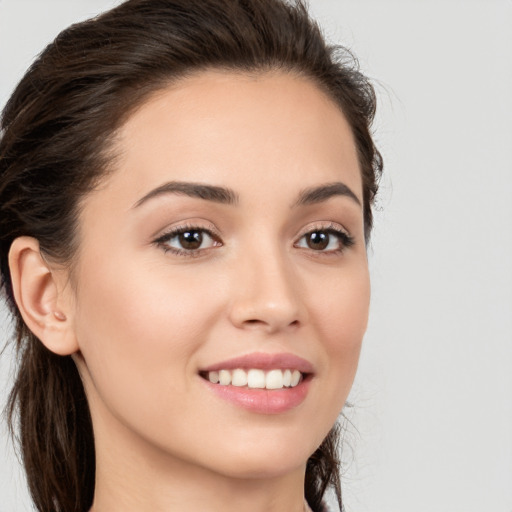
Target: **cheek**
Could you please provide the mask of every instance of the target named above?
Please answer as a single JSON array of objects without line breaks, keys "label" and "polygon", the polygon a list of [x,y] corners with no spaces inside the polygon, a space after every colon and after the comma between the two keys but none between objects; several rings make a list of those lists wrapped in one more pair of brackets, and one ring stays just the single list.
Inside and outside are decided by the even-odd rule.
[{"label": "cheek", "polygon": [[[368,318],[370,294],[370,286],[367,266],[365,259],[360,265],[354,266],[352,271],[331,279],[329,287],[329,293],[319,292],[314,308],[315,328],[319,334],[324,348],[324,354],[319,371],[325,378],[326,386],[322,389],[322,394],[319,398],[317,412],[319,418],[327,414],[333,422],[345,403],[356,373],[363,337],[366,330]],[[331,408],[325,408],[326,403],[332,404]]]},{"label": "cheek", "polygon": [[315,286],[311,282],[310,291],[310,308],[315,325],[315,329],[320,333],[325,342],[327,350],[334,355],[339,352],[358,350],[367,327],[370,297],[370,284],[368,268],[366,258],[361,257],[347,265],[347,269],[340,271],[333,272],[328,279],[324,280],[321,287]]},{"label": "cheek", "polygon": [[[163,266],[157,266],[145,263],[124,265],[118,258],[116,265],[95,266],[94,271],[81,276],[81,285],[78,300],[78,317],[81,322],[83,338],[87,339],[87,333],[108,337],[108,344],[101,349],[118,346],[124,349],[140,350],[146,353],[151,348],[168,349],[178,353],[191,350],[190,340],[199,337],[206,321],[207,309],[214,294],[203,288],[198,282],[188,279],[186,275],[180,276],[180,272],[171,272]],[[197,304],[202,304],[203,324],[197,321]]]},{"label": "cheek", "polygon": [[356,370],[363,337],[367,329],[370,297],[370,285],[367,267],[363,266],[360,270],[340,279],[337,285],[338,292],[334,294],[326,308],[326,319],[325,324],[328,331],[327,340],[327,348],[331,356],[330,361],[333,370],[341,378],[350,376],[348,386],[351,385]]},{"label": "cheek", "polygon": [[[94,272],[83,272],[77,303],[76,332],[80,348],[92,383],[105,402],[121,407],[128,403],[155,404],[172,394],[176,396],[186,390],[191,376],[195,375],[194,354],[207,337],[218,310],[213,288],[205,289],[175,272],[172,276],[167,269],[153,265],[124,263],[119,257],[114,264],[94,265]],[[201,304],[201,319],[198,318],[198,304]]]}]

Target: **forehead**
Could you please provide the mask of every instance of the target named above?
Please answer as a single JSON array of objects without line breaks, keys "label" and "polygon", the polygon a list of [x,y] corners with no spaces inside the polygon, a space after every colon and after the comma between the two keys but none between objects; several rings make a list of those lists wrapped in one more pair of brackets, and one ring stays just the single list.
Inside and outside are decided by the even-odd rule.
[{"label": "forehead", "polygon": [[203,71],[155,93],[132,114],[118,132],[116,147],[115,171],[110,179],[132,196],[133,201],[153,187],[171,179],[229,185],[233,189],[259,187],[264,181],[267,190],[293,188],[293,181],[303,189],[324,182],[343,180],[362,200],[360,171],[351,129],[339,107],[312,81],[296,74],[281,72],[266,72],[252,75],[225,71]]}]

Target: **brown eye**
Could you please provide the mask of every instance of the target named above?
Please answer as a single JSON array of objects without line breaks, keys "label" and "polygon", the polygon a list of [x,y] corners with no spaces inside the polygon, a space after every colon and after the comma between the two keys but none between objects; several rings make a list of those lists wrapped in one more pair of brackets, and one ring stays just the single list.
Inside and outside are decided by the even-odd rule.
[{"label": "brown eye", "polygon": [[203,242],[203,235],[201,231],[195,230],[190,230],[179,234],[177,237],[181,248],[188,250],[196,250],[200,248]]},{"label": "brown eye", "polygon": [[324,231],[314,231],[305,235],[306,243],[309,248],[315,250],[322,250],[326,249],[329,245],[330,238],[330,234]]},{"label": "brown eye", "polygon": [[161,246],[166,252],[169,251],[179,254],[199,254],[203,250],[222,245],[219,239],[208,230],[200,228],[178,228],[169,233],[165,234],[156,241],[157,245]]},{"label": "brown eye", "polygon": [[340,252],[354,244],[354,239],[348,234],[343,231],[332,228],[327,229],[319,229],[313,230],[303,235],[295,245],[297,247],[312,250],[318,252],[333,253]]}]

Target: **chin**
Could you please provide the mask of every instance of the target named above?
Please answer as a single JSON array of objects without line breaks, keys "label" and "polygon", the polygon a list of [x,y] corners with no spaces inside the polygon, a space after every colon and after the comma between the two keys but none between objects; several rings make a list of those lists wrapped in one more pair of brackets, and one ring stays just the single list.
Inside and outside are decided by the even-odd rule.
[{"label": "chin", "polygon": [[275,479],[299,472],[303,476],[309,455],[307,456],[293,460],[283,460],[283,458],[277,455],[264,457],[244,457],[242,453],[242,457],[227,464],[219,471],[229,478],[233,478],[245,480],[262,479]]},{"label": "chin", "polygon": [[215,453],[210,455],[210,459],[220,472],[227,476],[244,479],[263,478],[275,478],[299,471],[303,474],[308,459],[320,443],[323,438],[317,443],[313,440],[307,441],[304,437],[304,432],[298,440],[290,431],[290,435],[285,434],[271,438],[264,436],[246,441],[232,442],[222,450],[221,454]]}]

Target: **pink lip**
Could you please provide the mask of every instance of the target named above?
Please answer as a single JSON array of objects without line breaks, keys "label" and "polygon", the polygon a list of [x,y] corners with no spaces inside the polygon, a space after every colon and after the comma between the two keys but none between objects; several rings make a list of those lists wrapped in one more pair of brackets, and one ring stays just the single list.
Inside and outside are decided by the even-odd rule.
[{"label": "pink lip", "polygon": [[246,369],[255,368],[264,370],[275,369],[296,369],[304,374],[308,374],[296,387],[273,390],[257,389],[227,385],[214,384],[203,378],[204,384],[217,396],[237,406],[255,413],[264,414],[280,414],[295,408],[305,400],[310,386],[313,370],[313,365],[306,360],[292,354],[281,354],[253,353],[214,364],[202,370],[202,374],[211,371],[218,371],[222,369],[232,370],[237,368]]},{"label": "pink lip", "polygon": [[248,369],[255,368],[264,370],[277,369],[296,369],[303,373],[313,373],[313,365],[308,361],[291,353],[278,353],[274,354],[257,352],[238,357],[214,364],[202,369],[201,372],[218,371],[223,369],[232,370],[239,368],[242,369]]}]

